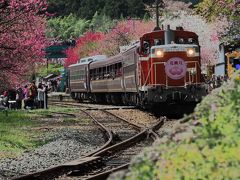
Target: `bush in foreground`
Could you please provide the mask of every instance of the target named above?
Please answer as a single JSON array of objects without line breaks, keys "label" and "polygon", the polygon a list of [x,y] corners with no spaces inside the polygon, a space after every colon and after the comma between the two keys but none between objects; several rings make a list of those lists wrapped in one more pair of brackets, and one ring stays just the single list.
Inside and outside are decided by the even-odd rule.
[{"label": "bush in foreground", "polygon": [[130,171],[124,179],[240,179],[240,155],[240,89],[240,81],[234,80],[234,79],[224,84],[221,88],[215,90],[200,103],[195,110],[195,120],[188,122],[187,127],[185,123],[185,128],[189,128],[198,121],[200,125],[193,129],[193,134],[181,141],[174,139],[175,131],[163,144],[162,140],[156,143],[152,148],[147,150],[141,155],[135,158],[130,168],[131,172]]}]

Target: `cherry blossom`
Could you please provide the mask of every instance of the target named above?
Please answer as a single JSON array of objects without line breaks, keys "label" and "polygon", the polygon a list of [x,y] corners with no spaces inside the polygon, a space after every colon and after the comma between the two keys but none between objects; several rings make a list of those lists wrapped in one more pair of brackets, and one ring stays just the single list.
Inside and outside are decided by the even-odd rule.
[{"label": "cherry blossom", "polygon": [[1,0],[0,3],[0,84],[14,84],[15,81],[20,81],[24,79],[24,77],[30,68],[33,68],[35,63],[41,61],[44,56],[44,50],[46,42],[45,33],[45,12],[47,5],[45,0]]}]

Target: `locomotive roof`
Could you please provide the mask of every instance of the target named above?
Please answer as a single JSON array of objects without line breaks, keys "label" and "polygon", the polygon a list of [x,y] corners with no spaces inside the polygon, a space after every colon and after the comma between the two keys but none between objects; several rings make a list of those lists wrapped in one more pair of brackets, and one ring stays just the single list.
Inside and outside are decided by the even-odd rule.
[{"label": "locomotive roof", "polygon": [[[198,37],[196,33],[190,31],[180,30],[172,30],[171,28],[171,31],[176,32],[174,33],[178,36],[195,37]],[[142,38],[148,38],[155,37],[164,36],[164,32],[167,30],[157,30],[159,31],[154,31],[146,33],[142,35]]]}]

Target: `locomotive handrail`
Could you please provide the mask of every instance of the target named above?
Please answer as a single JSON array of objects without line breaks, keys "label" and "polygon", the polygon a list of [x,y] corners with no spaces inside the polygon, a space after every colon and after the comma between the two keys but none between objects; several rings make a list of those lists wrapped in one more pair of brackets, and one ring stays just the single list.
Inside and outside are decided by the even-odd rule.
[{"label": "locomotive handrail", "polygon": [[147,74],[146,80],[143,85],[144,86],[146,86],[148,78],[149,78],[150,74],[150,73],[152,69],[153,64],[152,63],[149,71],[148,72],[148,76]]}]

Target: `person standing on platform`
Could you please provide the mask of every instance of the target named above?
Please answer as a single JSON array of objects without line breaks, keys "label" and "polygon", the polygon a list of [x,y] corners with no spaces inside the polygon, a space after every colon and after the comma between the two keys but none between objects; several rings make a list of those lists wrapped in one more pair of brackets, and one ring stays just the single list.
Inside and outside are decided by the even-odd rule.
[{"label": "person standing on platform", "polygon": [[37,96],[38,104],[39,109],[40,108],[44,108],[44,101],[45,87],[41,84],[43,83],[39,83],[37,90],[38,94]]},{"label": "person standing on platform", "polygon": [[48,109],[48,91],[52,88],[50,88],[46,85],[45,84],[44,98],[44,109]]},{"label": "person standing on platform", "polygon": [[16,87],[16,107],[17,109],[21,109],[22,107],[22,101],[24,97],[23,89],[21,87],[19,83]]}]

